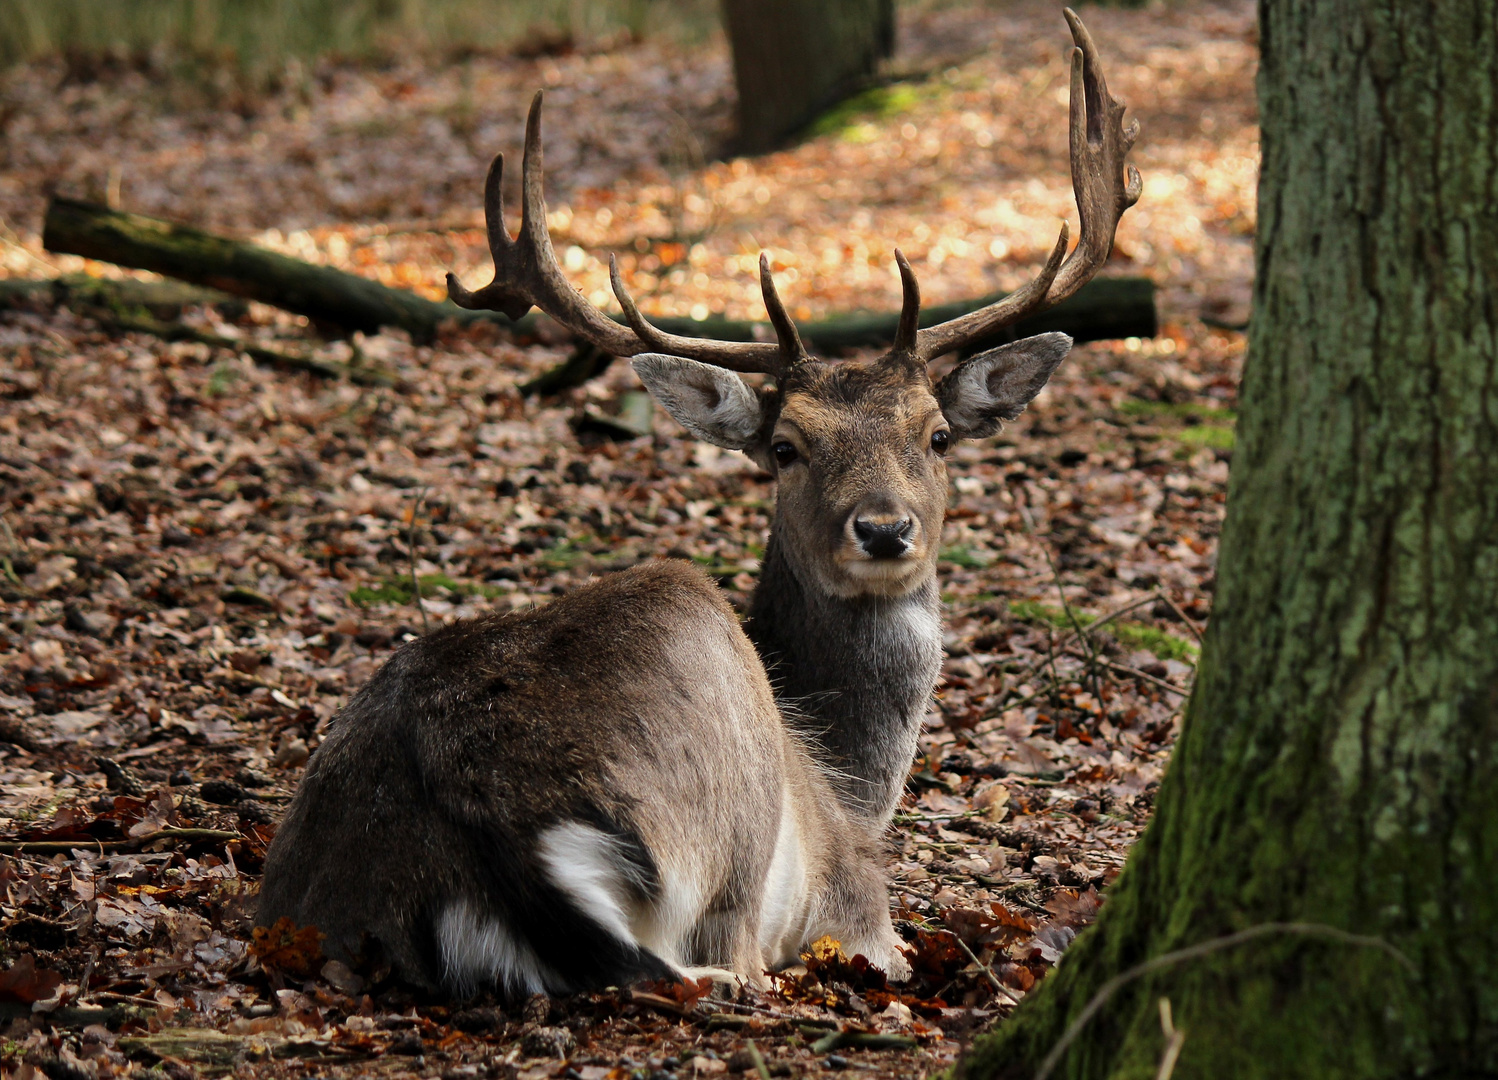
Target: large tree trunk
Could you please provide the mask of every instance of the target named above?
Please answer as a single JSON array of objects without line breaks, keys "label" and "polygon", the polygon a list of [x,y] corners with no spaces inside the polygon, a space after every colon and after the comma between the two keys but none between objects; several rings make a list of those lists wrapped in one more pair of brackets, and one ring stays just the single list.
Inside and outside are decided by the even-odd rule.
[{"label": "large tree trunk", "polygon": [[1128,985],[1085,1028],[1054,1075],[1153,1077],[1164,1044],[1156,1001],[1167,996],[1186,1039],[1175,1077],[1465,1076],[1498,1074],[1498,7],[1489,0],[1278,0],[1261,4],[1263,153],[1255,309],[1213,618],[1198,682],[1154,820],[1092,929],[1016,1016],[976,1046],[958,1073],[967,1078],[1035,1075],[1036,1067],[1103,983],[1145,959],[1268,921],[1316,922],[1388,941],[1413,962],[1413,974],[1380,949],[1289,935],[1269,936],[1171,967]]},{"label": "large tree trunk", "polygon": [[723,0],[725,22],[732,47],[738,98],[738,152],[761,153],[771,149],[836,101],[861,87],[875,72],[878,60],[891,54],[894,41],[894,0]]}]

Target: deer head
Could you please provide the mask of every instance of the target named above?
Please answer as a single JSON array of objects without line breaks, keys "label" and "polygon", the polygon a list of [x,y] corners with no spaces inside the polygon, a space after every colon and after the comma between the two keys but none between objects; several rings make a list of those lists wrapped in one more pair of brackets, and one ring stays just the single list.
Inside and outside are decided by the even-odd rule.
[{"label": "deer head", "polygon": [[[448,274],[449,294],[461,307],[494,309],[516,319],[535,305],[579,336],[613,355],[634,357],[633,367],[650,392],[694,436],[721,447],[744,451],[779,480],[776,539],[805,582],[837,597],[902,596],[933,573],[946,500],[945,454],[958,439],[992,435],[1038,394],[1071,346],[1068,336],[1053,332],[968,357],[934,384],[928,365],[1073,294],[1108,260],[1119,217],[1140,197],[1141,176],[1124,160],[1137,135],[1137,122],[1122,126],[1124,106],[1109,95],[1094,43],[1074,11],[1065,10],[1072,35],[1070,127],[1071,172],[1081,225],[1078,243],[1069,255],[1066,223],[1041,271],[1027,285],[985,308],[939,325],[920,327],[918,283],[904,255],[894,252],[904,288],[902,313],[892,349],[874,361],[832,363],[809,356],[775,289],[766,256],[760,258],[761,286],[777,342],[719,342],[664,333],[640,314],[610,257],[611,282],[627,325],[621,325],[587,301],[565,280],[550,244],[542,186],[541,92],[533,99],[526,130],[521,228],[515,239],[505,229],[501,201],[502,155],[495,157],[486,181],[485,212],[496,277],[490,285],[472,292]],[[768,373],[774,382],[756,390],[739,373]]]}]

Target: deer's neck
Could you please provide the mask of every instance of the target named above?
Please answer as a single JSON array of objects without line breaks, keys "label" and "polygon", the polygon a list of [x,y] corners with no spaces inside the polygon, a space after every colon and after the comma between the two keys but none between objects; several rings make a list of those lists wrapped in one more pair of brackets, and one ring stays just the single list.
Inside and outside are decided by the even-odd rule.
[{"label": "deer's neck", "polygon": [[766,666],[786,719],[800,734],[822,747],[842,804],[861,819],[882,829],[895,809],[915,753],[919,731],[940,668],[942,652],[939,598],[934,570],[914,591],[898,599],[836,597],[816,588],[808,574],[799,572],[776,531],[772,531],[746,629]]}]

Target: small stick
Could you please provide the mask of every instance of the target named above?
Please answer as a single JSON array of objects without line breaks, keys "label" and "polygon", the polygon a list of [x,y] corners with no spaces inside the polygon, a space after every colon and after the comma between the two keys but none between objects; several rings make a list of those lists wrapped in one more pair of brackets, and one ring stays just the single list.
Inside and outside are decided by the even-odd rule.
[{"label": "small stick", "polygon": [[1203,633],[1194,622],[1175,601],[1162,590],[1157,590],[1156,595],[1170,607],[1196,638],[1199,645],[1204,645]]},{"label": "small stick", "polygon": [[1171,1004],[1167,997],[1161,997],[1158,1002],[1162,1031],[1166,1038],[1166,1046],[1156,1076],[1156,1080],[1170,1080],[1183,1045],[1185,1036],[1183,1032],[1175,1028],[1173,1022]]},{"label": "small stick", "polygon": [[397,380],[391,373],[372,368],[356,370],[344,364],[275,350],[244,341],[200,331],[181,323],[169,323],[149,318],[116,315],[99,311],[90,311],[102,321],[120,330],[150,334],[168,341],[186,340],[247,355],[258,363],[288,368],[330,378],[346,378],[358,385],[378,387],[394,385]]},{"label": "small stick", "polygon": [[[1102,704],[1102,690],[1096,655],[1080,622],[1065,595],[1058,567],[1051,553],[1050,546],[1039,537],[1027,507],[1019,504],[1018,509],[1022,520],[1031,537],[1041,548],[1051,572],[1063,610],[1074,629],[1074,633],[1081,641],[1088,657],[1088,672],[1091,677],[1094,697]],[[1053,675],[1055,670],[1053,658]]]},{"label": "small stick", "polygon": [[1019,999],[1013,996],[996,976],[989,965],[982,962],[960,935],[954,934],[955,938],[962,949],[980,969],[997,992],[1007,999],[1013,1005],[1019,1005]]},{"label": "small stick", "polygon": [[1183,698],[1189,697],[1190,690],[1181,688],[1127,665],[1105,658],[1101,661],[1113,670],[1147,682],[1159,688],[1179,695]]},{"label": "small stick", "polygon": [[13,557],[19,557],[22,553],[21,547],[11,528],[5,515],[0,512],[0,531],[3,531],[8,546]]},{"label": "small stick", "polygon": [[[1151,595],[1127,605],[1088,624],[1084,632],[1090,634],[1128,613],[1156,600],[1156,594]],[[1016,678],[1018,682],[1024,682],[1045,666],[1043,662],[1032,666]],[[1063,649],[1070,646],[1080,635],[1074,632],[1060,642]]]},{"label": "small stick", "polygon": [[761,1080],[771,1080],[769,1069],[761,1053],[753,1039],[745,1039],[745,1046],[753,1064],[754,1068]]},{"label": "small stick", "polygon": [[183,842],[227,841],[242,838],[240,833],[231,831],[197,828],[168,828],[138,837],[108,841],[93,839],[86,841],[0,841],[0,852],[12,854],[35,854],[67,852],[75,848],[95,847],[101,850],[116,850],[137,845],[143,845],[160,840],[171,840]]}]

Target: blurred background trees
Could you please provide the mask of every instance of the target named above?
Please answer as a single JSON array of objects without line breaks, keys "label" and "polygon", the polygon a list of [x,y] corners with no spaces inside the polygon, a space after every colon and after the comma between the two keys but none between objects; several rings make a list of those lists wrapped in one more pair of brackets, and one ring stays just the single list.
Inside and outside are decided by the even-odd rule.
[{"label": "blurred background trees", "polygon": [[127,4],[98,3],[94,0],[7,0],[0,4],[0,66],[61,54],[75,63],[128,62],[172,66],[227,66],[235,77],[262,84],[279,80],[289,60],[304,61],[325,55],[363,59],[423,49],[465,53],[492,51],[533,55],[606,45],[620,38],[668,35],[690,44],[711,34],[718,25],[717,0],[134,0]]},{"label": "blurred background trees", "polygon": [[738,151],[755,154],[771,149],[839,100],[865,87],[875,75],[879,61],[893,54],[895,38],[895,0],[722,0],[726,27],[732,47],[738,96]]},{"label": "blurred background trees", "polygon": [[200,75],[210,89],[257,92],[300,77],[307,61],[323,55],[366,60],[422,48],[460,55],[491,50],[527,56],[603,47],[620,40],[664,35],[689,48],[724,27],[731,41],[739,100],[737,150],[754,154],[775,147],[843,97],[866,87],[895,45],[895,0],[721,0],[668,0],[154,0],[108,5],[89,0],[8,0],[0,6],[0,66],[62,54],[80,78],[112,64]]}]

